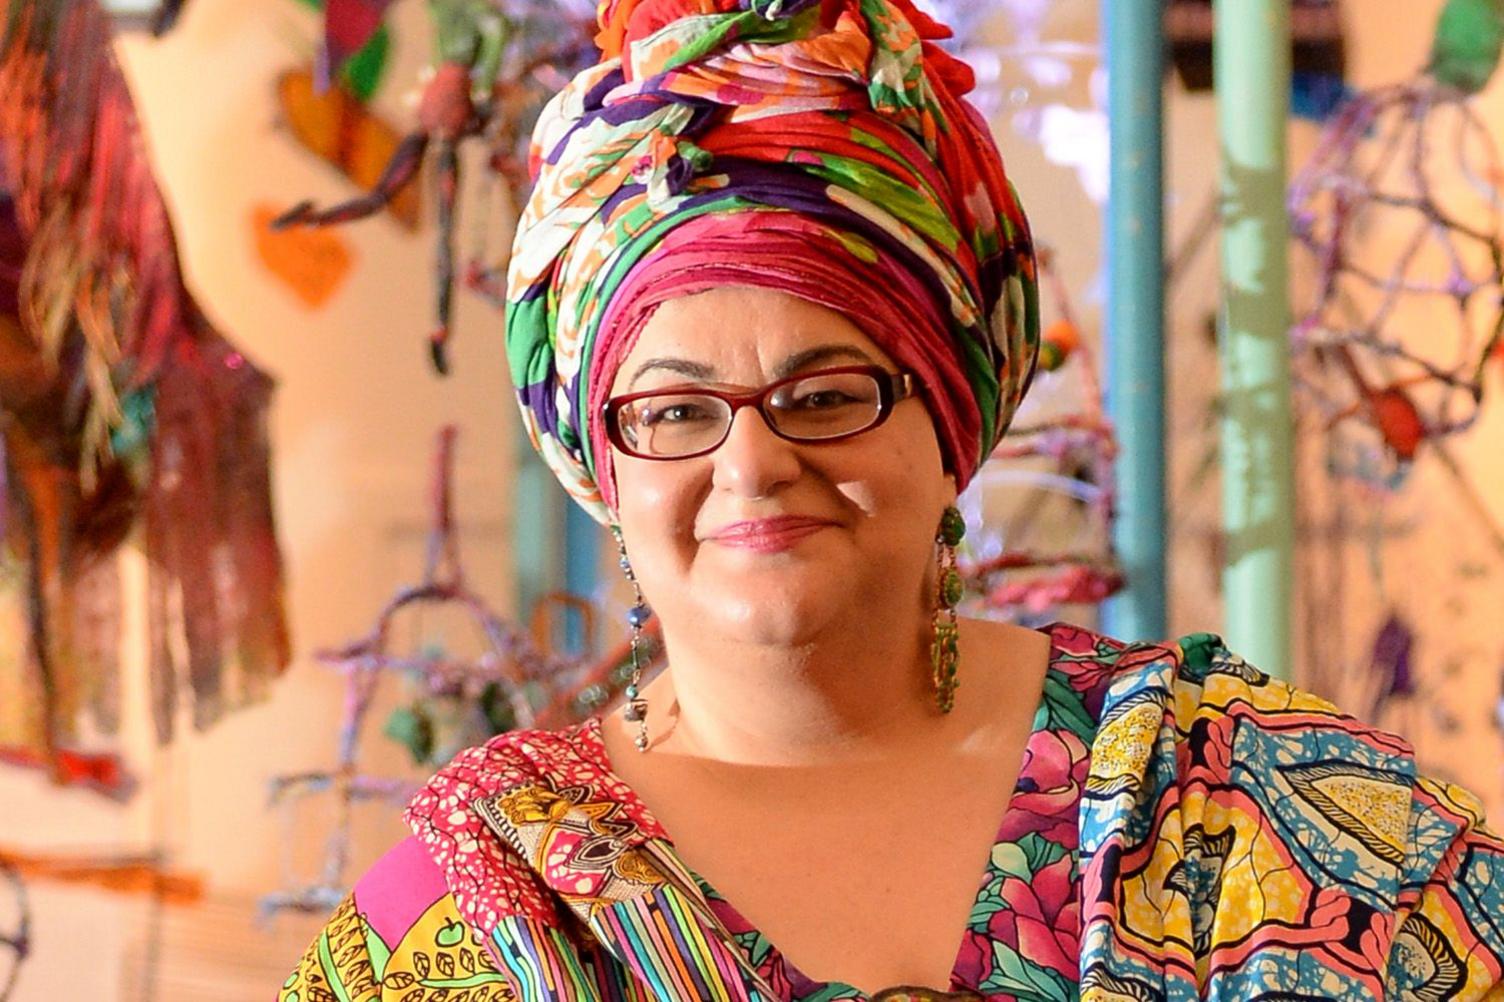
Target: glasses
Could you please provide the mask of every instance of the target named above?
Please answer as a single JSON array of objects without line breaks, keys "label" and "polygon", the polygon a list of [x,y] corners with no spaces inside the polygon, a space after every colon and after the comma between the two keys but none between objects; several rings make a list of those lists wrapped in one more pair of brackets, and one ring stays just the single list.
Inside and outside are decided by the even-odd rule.
[{"label": "glasses", "polygon": [[611,444],[627,455],[650,460],[687,459],[715,451],[727,438],[736,413],[743,407],[756,406],[771,431],[788,441],[828,443],[843,440],[875,428],[886,420],[896,403],[916,393],[913,373],[892,373],[877,365],[830,368],[789,377],[747,394],[728,393],[699,386],[669,387],[611,397],[603,407],[606,431]]}]

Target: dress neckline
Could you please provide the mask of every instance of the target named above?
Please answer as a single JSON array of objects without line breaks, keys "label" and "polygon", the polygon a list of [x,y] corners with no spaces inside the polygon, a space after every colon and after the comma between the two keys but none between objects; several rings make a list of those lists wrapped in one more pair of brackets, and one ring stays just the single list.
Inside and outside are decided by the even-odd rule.
[{"label": "dress neckline", "polygon": [[[660,833],[659,840],[706,895],[709,905],[738,939],[752,938],[760,943],[763,955],[756,965],[764,974],[778,969],[793,991],[795,1001],[817,995],[823,1000],[857,1000],[871,997],[850,983],[814,979],[803,972],[706,879],[683,861],[670,834],[638,793],[615,770],[602,736],[602,718],[594,715],[583,722],[577,734],[584,739],[594,764],[609,779],[616,795]],[[965,984],[972,922],[994,882],[997,856],[1006,845],[1016,845],[1028,831],[1014,832],[1015,806],[1021,794],[1034,794],[1038,785],[1030,767],[1043,750],[1035,746],[1054,737],[1045,708],[1051,697],[1051,678],[1059,675],[1061,662],[1065,655],[1059,641],[1060,629],[1077,629],[1058,622],[1036,629],[1049,638],[1048,660],[1030,730],[1009,801],[1000,817],[987,859],[980,872],[968,922],[952,964],[949,986],[943,989],[925,988],[920,990],[942,997],[960,987],[977,992],[979,987]],[[1074,872],[1077,852],[1075,839],[1071,838],[1068,850]],[[1074,835],[1074,819],[1069,827]]]}]

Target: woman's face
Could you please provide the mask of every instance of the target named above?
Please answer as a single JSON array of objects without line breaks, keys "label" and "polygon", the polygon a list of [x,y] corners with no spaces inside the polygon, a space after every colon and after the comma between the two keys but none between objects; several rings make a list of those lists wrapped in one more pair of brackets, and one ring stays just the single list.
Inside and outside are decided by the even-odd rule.
[{"label": "woman's face", "polygon": [[[726,440],[713,454],[662,462],[629,457],[613,449],[620,523],[630,558],[647,600],[670,631],[711,631],[728,639],[757,644],[802,644],[845,618],[927,601],[936,529],[945,506],[955,501],[954,479],[944,472],[939,444],[921,396],[899,401],[884,424],[852,438],[826,444],[790,442],[773,434],[756,408],[739,409]],[[611,395],[691,383],[747,392],[792,374],[845,365],[878,364],[895,373],[899,369],[855,324],[833,310],[788,294],[756,288],[726,287],[668,301],[656,310],[614,378]],[[795,515],[826,523],[806,533],[750,543],[726,533],[734,524]]]}]

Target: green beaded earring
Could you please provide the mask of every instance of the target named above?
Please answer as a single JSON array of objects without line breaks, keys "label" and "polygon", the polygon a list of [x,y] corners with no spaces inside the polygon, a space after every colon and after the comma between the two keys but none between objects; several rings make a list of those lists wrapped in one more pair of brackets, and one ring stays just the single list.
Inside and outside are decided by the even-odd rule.
[{"label": "green beaded earring", "polygon": [[965,536],[965,521],[958,508],[952,505],[946,508],[935,539],[940,548],[936,603],[933,624],[933,639],[931,649],[932,683],[937,704],[942,713],[950,713],[954,706],[954,692],[957,687],[958,643],[958,627],[955,609],[964,591],[962,579],[956,568],[956,547]]}]

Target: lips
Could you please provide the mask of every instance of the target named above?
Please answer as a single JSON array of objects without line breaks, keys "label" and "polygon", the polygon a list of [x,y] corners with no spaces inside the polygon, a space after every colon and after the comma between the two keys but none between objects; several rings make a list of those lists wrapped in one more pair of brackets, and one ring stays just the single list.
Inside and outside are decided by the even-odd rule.
[{"label": "lips", "polygon": [[781,516],[772,518],[738,522],[723,527],[708,538],[717,543],[763,551],[775,551],[788,548],[807,536],[835,524],[828,520],[797,516]]}]

